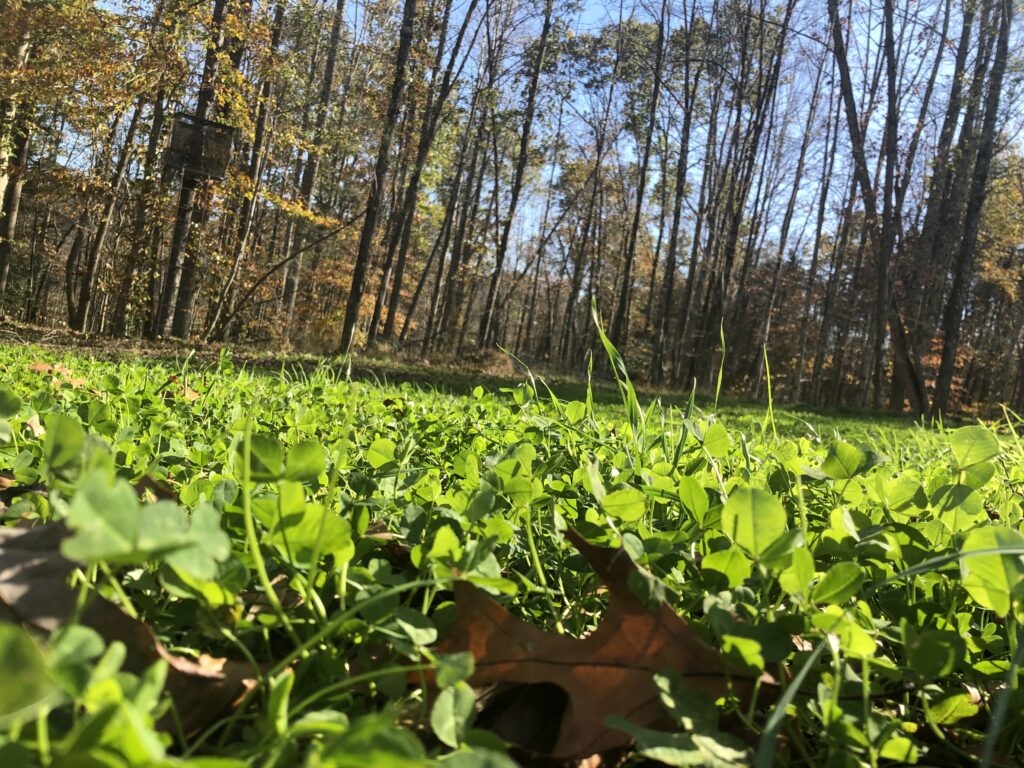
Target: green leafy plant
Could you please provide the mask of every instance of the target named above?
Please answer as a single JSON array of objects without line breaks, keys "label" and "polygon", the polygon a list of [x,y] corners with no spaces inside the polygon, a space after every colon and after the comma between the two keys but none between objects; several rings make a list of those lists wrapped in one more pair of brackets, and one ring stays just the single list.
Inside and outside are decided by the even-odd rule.
[{"label": "green leafy plant", "polygon": [[[212,365],[99,361],[23,347],[0,348],[0,515],[0,677],[18,684],[0,686],[0,762],[76,764],[379,766],[424,765],[508,767],[524,754],[545,755],[545,742],[501,729],[520,695],[556,727],[563,720],[556,695],[506,683],[501,696],[482,697],[470,684],[486,649],[454,646],[449,633],[465,580],[557,647],[594,635],[610,599],[568,539],[574,535],[621,553],[639,568],[627,585],[642,606],[661,605],[756,687],[752,695],[702,699],[669,671],[625,668],[657,708],[642,725],[630,717],[573,725],[580,744],[591,730],[634,742],[626,759],[676,765],[758,765],[1012,764],[1024,760],[1021,732],[1024,595],[1024,450],[1014,420],[945,430],[801,412],[773,403],[771,413],[721,402],[706,413],[695,393],[677,405],[642,400],[615,345],[599,333],[617,383],[610,403],[594,387],[566,400],[531,376],[521,386],[460,396],[408,385],[357,382],[331,367],[273,373],[247,368],[226,356]],[[40,358],[89,384],[55,388],[31,369]],[[36,527],[44,536],[35,550],[5,550],[8,534]],[[214,709],[212,692],[229,680],[243,692]],[[281,403],[256,415],[252,403]]]}]

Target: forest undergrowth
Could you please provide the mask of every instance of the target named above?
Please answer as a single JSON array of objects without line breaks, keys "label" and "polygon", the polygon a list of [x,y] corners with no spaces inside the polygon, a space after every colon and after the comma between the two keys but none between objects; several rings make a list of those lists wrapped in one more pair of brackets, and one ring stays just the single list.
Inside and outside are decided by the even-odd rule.
[{"label": "forest undergrowth", "polygon": [[616,348],[604,339],[621,400],[615,404],[559,397],[528,373],[514,386],[459,395],[426,387],[350,380],[340,368],[267,372],[240,365],[225,351],[216,362],[108,361],[26,345],[0,347],[0,766],[339,766],[691,765],[738,766],[1017,765],[1023,760],[1021,679],[1024,576],[1022,419],[1007,409],[1002,420],[952,429],[850,417],[696,402],[641,404]]}]

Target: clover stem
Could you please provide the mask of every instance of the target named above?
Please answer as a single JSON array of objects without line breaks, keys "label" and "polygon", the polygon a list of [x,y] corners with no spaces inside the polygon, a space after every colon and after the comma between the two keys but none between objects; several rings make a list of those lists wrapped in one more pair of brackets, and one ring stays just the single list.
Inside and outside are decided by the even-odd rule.
[{"label": "clover stem", "polygon": [[[869,722],[871,717],[870,666],[870,660],[865,656],[861,661],[861,676],[862,702],[863,714],[865,722]],[[872,741],[868,746],[870,765],[874,768],[878,765],[879,751]]]},{"label": "clover stem", "polygon": [[311,559],[311,565],[307,576],[303,579],[306,597],[308,603],[315,618],[320,621],[327,620],[326,610],[320,597],[315,588],[320,569],[320,560],[322,556],[322,549],[324,530],[329,512],[325,508],[321,517],[316,541]]},{"label": "clover stem", "polygon": [[431,663],[403,665],[395,665],[358,674],[320,688],[290,709],[290,713],[293,717],[304,711],[315,702],[327,696],[357,684],[396,674],[407,675],[411,673],[428,671],[435,668],[435,664]]},{"label": "clover stem", "polygon": [[108,582],[121,603],[120,607],[124,612],[132,618],[138,620],[139,616],[131,601],[105,561],[100,561],[99,567],[108,580]]},{"label": "clover stem", "polygon": [[52,764],[51,745],[49,735],[48,722],[49,708],[44,706],[39,709],[36,721],[36,732],[40,764],[43,766],[48,766]]},{"label": "clover stem", "polygon": [[1011,612],[1007,625],[1010,648],[1013,652],[1012,662],[1006,672],[1003,689],[998,693],[995,707],[991,712],[991,718],[986,732],[981,755],[981,768],[987,768],[992,765],[996,754],[996,747],[1008,713],[1010,701],[1016,686],[1018,672],[1024,659],[1024,645],[1020,641],[1019,630],[1017,622]]},{"label": "clover stem", "polygon": [[347,599],[348,577],[349,563],[345,562],[339,567],[338,582],[338,588],[339,604],[342,611],[346,610],[347,606]]},{"label": "clover stem", "polygon": [[75,606],[72,620],[76,622],[80,619],[82,612],[84,611],[89,598],[89,593],[96,579],[98,568],[96,563],[87,565],[85,571],[77,569],[73,572],[72,577],[69,581],[69,585],[73,587],[77,586]]},{"label": "clover stem", "polygon": [[554,618],[554,627],[558,634],[564,634],[564,628],[549,591],[546,578],[541,564],[532,529],[532,508],[527,505],[524,509],[526,520],[526,533],[528,546],[538,582],[544,591],[545,598],[551,614]]},{"label": "clover stem", "polygon": [[295,644],[301,646],[302,642],[291,623],[270,581],[256,532],[252,508],[251,469],[251,421],[246,425],[243,437],[242,495],[243,505],[243,516],[248,547],[260,583],[265,593],[268,602]]},{"label": "clover stem", "polygon": [[357,613],[372,604],[401,593],[418,589],[422,587],[433,586],[440,582],[456,581],[452,578],[436,578],[434,579],[420,579],[412,581],[381,591],[361,600],[358,605],[342,611],[277,663],[272,669],[267,672],[267,677],[272,678],[303,656],[313,647],[336,632],[344,623],[355,617]]}]

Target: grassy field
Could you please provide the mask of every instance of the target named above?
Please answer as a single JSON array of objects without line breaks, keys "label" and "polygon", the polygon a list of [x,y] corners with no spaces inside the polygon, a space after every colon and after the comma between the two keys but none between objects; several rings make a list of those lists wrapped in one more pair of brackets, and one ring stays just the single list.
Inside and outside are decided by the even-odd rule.
[{"label": "grassy field", "polygon": [[618,388],[591,394],[530,380],[489,389],[357,381],[330,367],[268,373],[232,362],[98,361],[30,346],[6,346],[0,357],[0,765],[470,766],[651,764],[733,766],[1018,765],[1024,758],[1020,681],[1024,538],[1020,533],[1024,456],[1017,420],[945,430],[892,419],[637,397],[621,369]]}]

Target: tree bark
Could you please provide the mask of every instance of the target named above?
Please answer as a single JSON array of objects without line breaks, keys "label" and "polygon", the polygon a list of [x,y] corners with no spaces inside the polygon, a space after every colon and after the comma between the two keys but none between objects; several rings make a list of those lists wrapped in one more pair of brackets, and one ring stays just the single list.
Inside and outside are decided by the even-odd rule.
[{"label": "tree bark", "polygon": [[652,89],[648,106],[645,137],[641,158],[634,211],[627,241],[620,291],[611,329],[611,340],[620,347],[624,347],[628,333],[628,317],[632,288],[632,272],[643,209],[643,204],[646,188],[648,171],[662,83],[664,54],[665,28],[668,9],[668,0],[662,1],[655,52]]},{"label": "tree bark", "polygon": [[[260,95],[255,118],[255,130],[246,174],[249,188],[244,196],[235,243],[231,270],[219,293],[205,333],[206,339],[215,338],[223,340],[226,328],[221,321],[249,243],[259,196],[265,158],[271,103],[274,97],[274,78],[269,72],[265,77],[260,89]],[[281,40],[284,17],[284,3],[279,3],[276,8],[271,34],[270,50],[272,59],[276,56]],[[332,40],[335,33],[332,28]]]},{"label": "tree bark", "polygon": [[139,124],[143,106],[141,98],[136,105],[126,133],[124,143],[109,183],[110,189],[103,207],[91,245],[87,261],[86,271],[82,281],[75,313],[71,320],[71,327],[75,330],[81,331],[85,330],[92,304],[97,274],[107,236],[115,208],[119,200],[136,132]]},{"label": "tree bark", "polygon": [[[186,258],[195,210],[196,196],[202,181],[199,177],[185,171],[182,179],[167,266],[165,272],[160,304],[154,330],[156,335],[186,335],[191,319],[191,296],[187,296],[185,302],[180,301],[181,285],[185,281],[185,293],[190,293],[194,282],[194,268],[185,273],[189,266]],[[212,112],[221,53],[225,44],[224,22],[228,0],[214,0],[212,15],[211,39],[209,43],[194,116],[200,120],[207,120]]]},{"label": "tree bark", "polygon": [[372,185],[369,194],[346,306],[338,350],[340,354],[347,353],[353,345],[360,307],[365,287],[365,280],[377,231],[381,207],[385,192],[385,186],[390,165],[391,146],[406,83],[406,74],[416,18],[417,0],[404,0],[404,6],[393,80],[383,129],[379,144]]},{"label": "tree bark", "polygon": [[652,346],[652,356],[650,364],[650,381],[656,386],[662,383],[664,352],[668,340],[673,315],[672,304],[677,267],[683,204],[687,194],[686,182],[689,159],[690,137],[698,85],[703,68],[699,67],[691,77],[691,51],[692,21],[687,31],[683,53],[683,119],[680,136],[679,151],[675,170],[673,207],[660,307],[657,316],[657,331]]},{"label": "tree bark", "polygon": [[963,235],[956,264],[953,283],[943,316],[943,348],[932,406],[933,415],[943,414],[949,407],[951,388],[962,329],[963,314],[967,301],[967,295],[973,272],[974,260],[995,140],[1003,82],[1008,56],[1009,35],[1014,13],[1014,0],[1001,0],[996,50],[989,76],[989,81],[977,157],[972,177],[965,218]]},{"label": "tree bark", "polygon": [[521,131],[518,154],[511,189],[510,203],[505,215],[495,256],[495,265],[489,284],[477,337],[477,348],[484,348],[491,343],[494,323],[494,314],[498,288],[508,248],[512,224],[518,205],[529,160],[529,147],[535,114],[541,74],[543,70],[553,19],[553,0],[545,0],[545,5],[542,29],[529,81],[523,126]]},{"label": "tree bark", "polygon": [[17,232],[17,224],[21,199],[29,157],[31,138],[30,116],[28,106],[23,106],[20,121],[20,128],[16,129],[12,154],[14,170],[10,173],[2,194],[2,206],[0,206],[0,316],[3,316],[7,285]]}]

